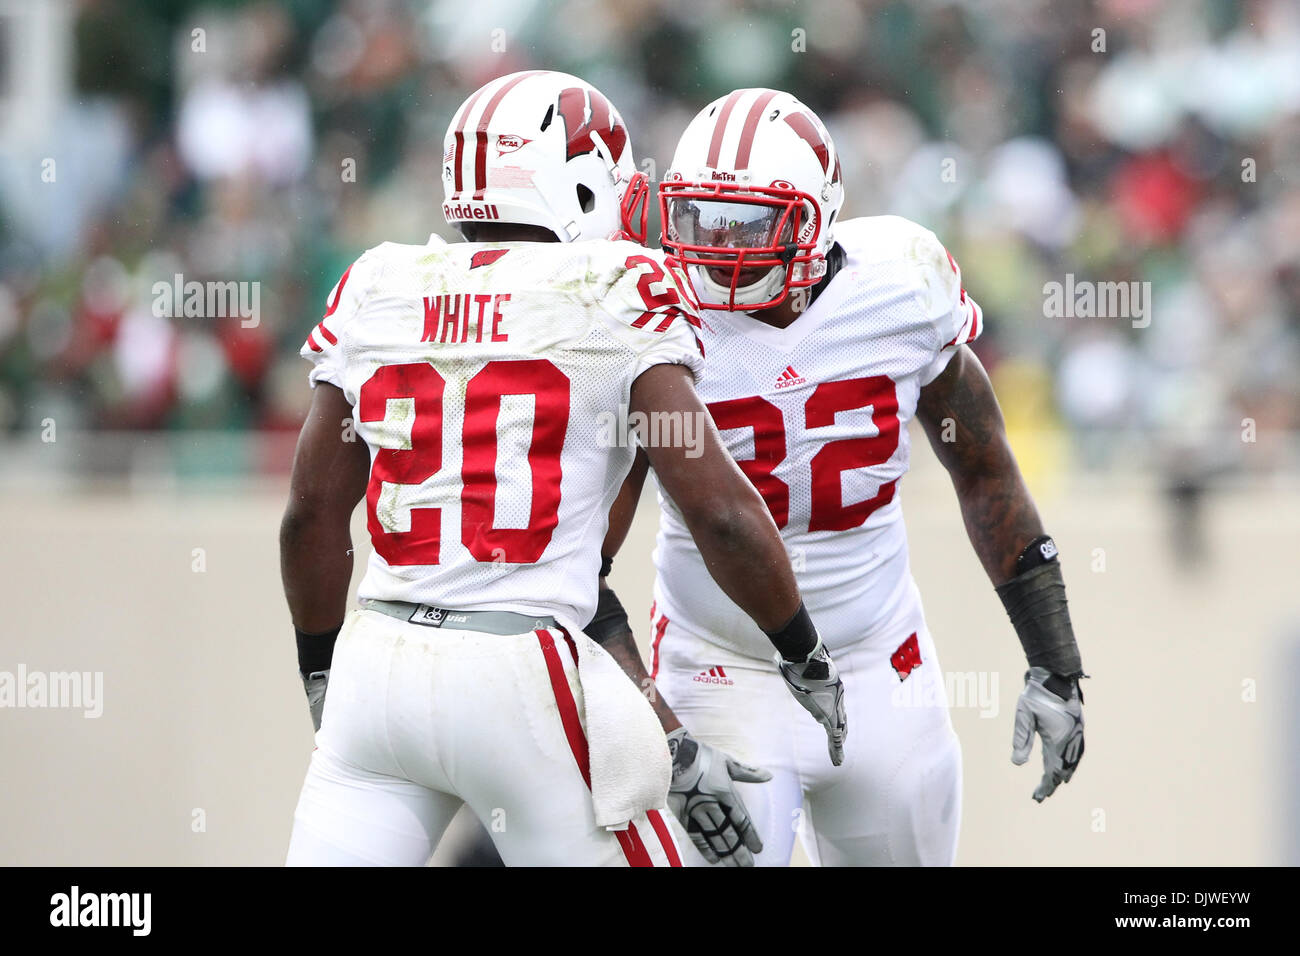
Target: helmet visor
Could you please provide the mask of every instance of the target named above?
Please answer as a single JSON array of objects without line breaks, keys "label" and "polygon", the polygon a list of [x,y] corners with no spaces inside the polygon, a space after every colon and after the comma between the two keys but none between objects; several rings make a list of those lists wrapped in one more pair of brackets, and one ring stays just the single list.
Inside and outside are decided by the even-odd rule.
[{"label": "helmet visor", "polygon": [[745,249],[770,248],[781,242],[788,242],[793,233],[794,224],[787,205],[678,198],[671,198],[668,203],[668,233],[671,240],[690,246],[723,249]]}]

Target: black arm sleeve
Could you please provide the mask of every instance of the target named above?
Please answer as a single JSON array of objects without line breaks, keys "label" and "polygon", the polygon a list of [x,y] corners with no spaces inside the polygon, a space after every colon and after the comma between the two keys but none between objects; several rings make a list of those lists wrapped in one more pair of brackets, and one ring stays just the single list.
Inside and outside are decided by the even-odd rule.
[{"label": "black arm sleeve", "polygon": [[614,591],[607,586],[600,589],[596,611],[592,621],[584,628],[584,632],[594,641],[599,644],[604,644],[608,639],[631,631],[630,623],[626,612]]}]

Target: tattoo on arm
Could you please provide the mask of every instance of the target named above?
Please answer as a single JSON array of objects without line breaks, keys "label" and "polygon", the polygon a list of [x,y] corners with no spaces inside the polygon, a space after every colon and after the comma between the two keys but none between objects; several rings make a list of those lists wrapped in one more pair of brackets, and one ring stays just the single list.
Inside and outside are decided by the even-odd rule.
[{"label": "tattoo on arm", "polygon": [[938,458],[948,472],[956,490],[969,539],[994,586],[1014,578],[1016,558],[1028,543],[1043,533],[1042,522],[1008,443],[1001,411],[988,377],[975,354],[963,346],[938,378],[922,389],[916,413]]}]

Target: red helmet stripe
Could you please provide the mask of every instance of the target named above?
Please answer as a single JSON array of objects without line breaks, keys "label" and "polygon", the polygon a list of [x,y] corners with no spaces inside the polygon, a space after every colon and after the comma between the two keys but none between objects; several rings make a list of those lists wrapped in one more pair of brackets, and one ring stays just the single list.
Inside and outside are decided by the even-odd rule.
[{"label": "red helmet stripe", "polygon": [[824,172],[829,168],[829,148],[814,125],[805,114],[797,112],[786,115],[785,121],[794,131],[798,135],[811,146],[817,157]]},{"label": "red helmet stripe", "polygon": [[716,168],[719,161],[722,143],[730,115],[736,103],[741,97],[744,91],[735,91],[729,95],[718,115],[711,141],[706,165],[711,168]]},{"label": "red helmet stripe", "polygon": [[452,200],[458,200],[463,189],[463,174],[462,170],[464,150],[464,129],[468,118],[485,88],[480,88],[473,95],[466,104],[461,115],[454,137],[455,142],[454,165],[454,182],[455,190]]},{"label": "red helmet stripe", "polygon": [[735,169],[747,169],[755,133],[762,114],[768,104],[776,95],[776,91],[769,90],[762,93],[751,106],[743,127],[738,148]]},{"label": "red helmet stripe", "polygon": [[496,109],[505,95],[522,81],[541,72],[536,70],[522,73],[501,86],[489,100],[477,125],[477,141],[475,167],[475,187],[474,200],[482,200],[487,183],[486,167],[487,157],[488,127]]}]

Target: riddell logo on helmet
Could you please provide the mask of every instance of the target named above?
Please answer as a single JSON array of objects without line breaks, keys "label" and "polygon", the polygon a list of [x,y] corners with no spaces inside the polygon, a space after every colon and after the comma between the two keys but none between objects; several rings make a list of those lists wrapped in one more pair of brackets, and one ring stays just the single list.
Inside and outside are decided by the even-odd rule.
[{"label": "riddell logo on helmet", "polygon": [[736,182],[737,178],[735,173],[715,171],[711,174],[712,181]]},{"label": "riddell logo on helmet", "polygon": [[461,203],[454,205],[445,203],[443,209],[445,217],[450,220],[499,220],[500,216],[496,204],[487,204],[477,205],[469,203]]}]

